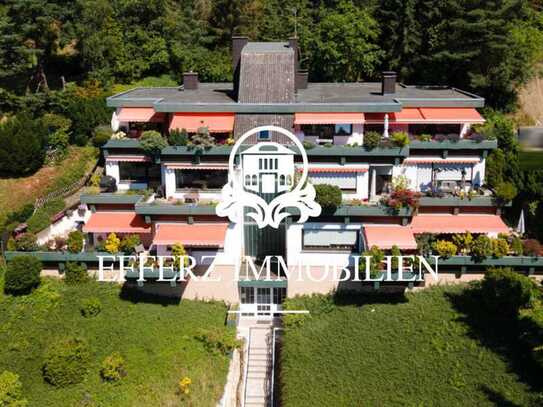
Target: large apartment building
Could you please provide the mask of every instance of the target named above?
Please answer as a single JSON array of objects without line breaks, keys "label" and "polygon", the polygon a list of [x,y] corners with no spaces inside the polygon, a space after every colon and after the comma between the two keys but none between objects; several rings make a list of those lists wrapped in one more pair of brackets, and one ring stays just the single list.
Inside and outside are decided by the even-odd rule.
[{"label": "large apartment building", "polygon": [[[202,264],[213,262],[214,274],[221,275],[221,283],[187,282],[182,289],[185,297],[214,298],[241,303],[243,311],[253,312],[277,309],[285,296],[316,292],[327,292],[338,287],[338,283],[326,275],[318,282],[280,276],[273,282],[256,279],[239,281],[234,278],[235,266],[245,255],[260,261],[267,255],[282,255],[290,270],[307,266],[316,274],[322,273],[324,259],[339,268],[353,266],[352,256],[373,245],[389,251],[394,245],[409,254],[417,251],[417,234],[476,233],[493,235],[509,232],[489,191],[485,187],[485,160],[497,141],[481,139],[472,127],[485,121],[476,109],[484,107],[484,99],[456,88],[425,86],[410,86],[398,83],[395,72],[383,72],[381,82],[331,83],[308,83],[308,72],[300,69],[300,52],[296,38],[285,42],[250,42],[246,37],[234,37],[232,44],[233,83],[200,83],[196,72],[185,73],[182,86],[170,88],[138,88],[109,97],[106,104],[116,109],[111,125],[126,134],[126,138],[110,140],[103,148],[106,174],[116,180],[117,192],[82,196],[82,201],[90,209],[83,230],[90,235],[89,244],[95,244],[109,234],[139,234],[149,253],[168,254],[175,243],[180,243]],[[228,164],[233,142],[250,129],[271,125],[281,127],[293,133],[304,145],[309,161],[308,171],[310,183],[335,185],[341,189],[343,203],[333,211],[326,211],[302,224],[296,222],[296,215],[281,223],[279,228],[258,228],[246,217],[243,223],[234,223],[216,214],[215,207],[229,178]],[[186,146],[167,146],[158,156],[150,157],[141,150],[139,138],[144,130],[157,130],[166,137],[171,131],[184,130],[190,136],[205,127],[214,139],[214,146],[203,149]],[[421,194],[418,206],[393,208],[388,200],[396,182],[404,182],[410,190]],[[248,138],[245,147],[262,142],[276,142],[290,150],[293,142],[279,132],[262,131]],[[400,144],[391,141],[396,132],[406,133],[411,141]],[[153,190],[153,194],[122,194],[123,190]],[[377,132],[380,138],[379,145],[369,147],[366,138],[374,138]],[[289,185],[291,175],[285,173],[279,185]],[[270,163],[270,170],[280,171],[281,165]],[[254,185],[250,175],[245,185],[250,189]],[[299,155],[293,154],[296,165],[300,165]]]}]

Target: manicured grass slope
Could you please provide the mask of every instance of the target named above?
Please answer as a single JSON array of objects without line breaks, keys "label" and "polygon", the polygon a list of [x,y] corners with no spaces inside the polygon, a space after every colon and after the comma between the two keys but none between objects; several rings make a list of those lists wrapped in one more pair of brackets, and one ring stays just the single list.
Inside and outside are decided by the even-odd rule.
[{"label": "manicured grass slope", "polygon": [[[228,368],[228,357],[210,353],[193,337],[202,328],[207,329],[211,328],[224,329],[225,308],[222,304],[191,301],[184,301],[178,305],[165,305],[146,303],[135,303],[119,299],[119,287],[96,283],[75,287],[69,287],[58,281],[47,280],[44,286],[28,297],[0,297],[0,371],[7,369],[19,374],[23,383],[24,393],[32,406],[175,406],[180,405],[213,406],[221,396]],[[92,345],[93,363],[84,383],[58,389],[44,382],[41,375],[42,355],[48,344],[66,335],[76,335],[86,339]],[[125,360],[128,374],[118,385],[103,383],[99,376],[100,365],[103,359],[113,351],[119,351]],[[79,313],[79,300],[93,296],[100,298],[103,306],[100,314],[94,318],[83,318]],[[186,375],[192,379],[191,393],[182,400],[177,393],[178,381]]]},{"label": "manicured grass slope", "polygon": [[[286,330],[281,358],[282,368],[281,376],[283,405],[287,407],[300,406],[477,406],[506,405],[517,406],[538,405],[536,400],[543,401],[530,386],[537,380],[537,375],[528,371],[529,362],[524,366],[520,356],[511,355],[511,349],[507,347],[506,329],[501,325],[482,322],[484,315],[479,315],[476,322],[452,305],[463,296],[462,288],[435,288],[407,296],[408,302],[393,304],[376,303],[360,306],[314,305],[323,300],[309,299],[305,306],[316,311],[300,325]],[[516,404],[499,404],[508,402]]]}]

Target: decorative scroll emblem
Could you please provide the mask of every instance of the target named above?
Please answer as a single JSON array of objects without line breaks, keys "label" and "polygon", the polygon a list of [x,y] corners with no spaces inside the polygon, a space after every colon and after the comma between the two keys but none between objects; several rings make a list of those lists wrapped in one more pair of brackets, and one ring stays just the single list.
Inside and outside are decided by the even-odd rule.
[{"label": "decorative scroll emblem", "polygon": [[[315,188],[307,182],[308,170],[308,161],[306,152],[302,144],[294,134],[280,127],[274,126],[261,126],[247,132],[237,140],[230,154],[229,161],[229,180],[222,190],[222,200],[216,207],[217,216],[227,217],[234,223],[242,222],[244,215],[254,220],[259,228],[269,227],[278,228],[282,220],[293,214],[286,209],[298,209],[299,215],[298,223],[303,223],[310,217],[318,216],[321,212],[321,207],[315,200]],[[241,146],[250,136],[262,133],[270,134],[272,132],[281,133],[290,139],[294,143],[302,158],[302,166],[297,173],[294,163],[295,151],[276,142],[262,142],[241,151],[239,162],[236,166],[235,159]]]}]

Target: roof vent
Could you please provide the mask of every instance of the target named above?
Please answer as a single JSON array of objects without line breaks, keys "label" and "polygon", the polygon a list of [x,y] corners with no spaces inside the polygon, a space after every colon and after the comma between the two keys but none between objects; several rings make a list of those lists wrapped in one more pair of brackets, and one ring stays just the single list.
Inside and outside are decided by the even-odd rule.
[{"label": "roof vent", "polygon": [[296,72],[295,83],[296,90],[303,89],[307,89],[308,85],[308,71],[306,70],[299,70]]},{"label": "roof vent", "polygon": [[198,89],[199,82],[198,77],[198,73],[192,72],[187,72],[183,73],[183,84],[184,90],[194,90]]},{"label": "roof vent", "polygon": [[396,84],[397,76],[396,72],[392,71],[385,71],[383,72],[382,73],[382,93],[383,95],[390,94],[395,94],[396,92]]}]

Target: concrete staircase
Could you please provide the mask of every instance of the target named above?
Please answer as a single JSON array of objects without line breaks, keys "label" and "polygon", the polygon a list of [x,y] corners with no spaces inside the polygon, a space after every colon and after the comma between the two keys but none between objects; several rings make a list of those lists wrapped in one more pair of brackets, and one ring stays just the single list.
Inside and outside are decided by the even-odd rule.
[{"label": "concrete staircase", "polygon": [[251,327],[249,333],[250,337],[247,361],[247,369],[245,387],[244,406],[249,407],[268,407],[270,402],[270,386],[272,370],[272,347],[273,329],[271,324],[257,327]]}]

